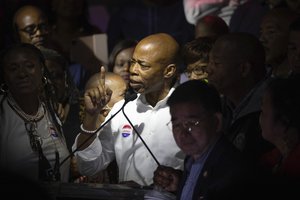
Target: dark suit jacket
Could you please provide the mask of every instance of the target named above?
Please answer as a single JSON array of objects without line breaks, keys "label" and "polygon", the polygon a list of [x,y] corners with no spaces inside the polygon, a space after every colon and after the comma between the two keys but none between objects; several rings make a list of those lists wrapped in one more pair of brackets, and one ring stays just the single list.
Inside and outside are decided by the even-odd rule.
[{"label": "dark suit jacket", "polygon": [[[200,177],[194,177],[198,180],[193,194],[193,199],[229,199],[234,196],[232,192],[237,190],[242,189],[242,185],[247,181],[249,175],[250,177],[250,167],[243,159],[240,152],[223,136],[221,136],[213,148],[208,157],[199,176]],[[188,175],[186,169],[184,169],[182,181],[181,181],[177,195],[177,199],[181,199],[180,198],[184,184],[187,179]],[[185,162],[191,157],[186,157]]]}]

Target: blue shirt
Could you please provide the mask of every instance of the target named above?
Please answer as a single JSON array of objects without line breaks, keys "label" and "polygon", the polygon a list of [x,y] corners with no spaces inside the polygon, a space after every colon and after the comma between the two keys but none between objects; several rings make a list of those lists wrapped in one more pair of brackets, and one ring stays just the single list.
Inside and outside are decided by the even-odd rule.
[{"label": "blue shirt", "polygon": [[195,160],[191,157],[187,162],[185,166],[185,170],[187,170],[188,174],[188,176],[182,191],[181,198],[179,199],[184,200],[192,200],[193,195],[195,186],[196,186],[197,181],[200,174],[204,165],[209,154],[214,145],[210,145],[212,146],[205,152],[201,155],[201,157],[196,160]]}]

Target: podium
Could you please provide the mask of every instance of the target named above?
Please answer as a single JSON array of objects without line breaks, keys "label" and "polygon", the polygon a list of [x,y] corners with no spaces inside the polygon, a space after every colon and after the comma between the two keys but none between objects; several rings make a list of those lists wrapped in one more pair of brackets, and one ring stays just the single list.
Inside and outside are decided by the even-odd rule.
[{"label": "podium", "polygon": [[113,184],[108,184],[86,183],[46,183],[42,186],[47,190],[53,200],[87,200],[91,199],[104,200],[143,200],[146,192],[151,189],[139,188],[133,188],[125,185]]}]

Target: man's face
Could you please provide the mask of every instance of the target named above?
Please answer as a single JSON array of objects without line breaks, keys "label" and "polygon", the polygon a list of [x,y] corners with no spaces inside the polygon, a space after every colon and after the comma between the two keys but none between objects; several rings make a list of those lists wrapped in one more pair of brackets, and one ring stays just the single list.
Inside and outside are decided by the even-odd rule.
[{"label": "man's face", "polygon": [[177,144],[182,151],[186,154],[194,157],[195,158],[199,157],[209,146],[211,144],[212,138],[216,137],[218,130],[218,126],[216,123],[216,116],[213,114],[207,111],[200,105],[197,103],[186,102],[188,103],[178,103],[171,106],[170,105],[171,122],[172,122],[171,126],[174,138]]},{"label": "man's face", "polygon": [[266,55],[266,63],[272,65],[273,65],[283,58],[285,56],[287,48],[287,33],[274,16],[268,16],[263,19],[261,26],[261,32],[260,39],[264,47]]},{"label": "man's face", "polygon": [[288,50],[288,58],[289,64],[292,70],[296,73],[300,74],[300,31],[291,31],[289,35]]},{"label": "man's face", "polygon": [[16,18],[15,23],[17,27],[17,31],[20,41],[24,43],[29,43],[39,47],[40,46],[44,46],[49,32],[48,31],[48,25],[47,20],[43,17],[42,13],[38,11],[33,9],[29,9],[28,12],[23,12]]},{"label": "man's face", "polygon": [[141,44],[136,47],[133,56],[130,68],[130,85],[136,92],[145,94],[148,93],[158,91],[162,88],[165,80],[164,75],[165,65],[159,60],[161,57],[161,53],[157,47],[151,44]]},{"label": "man's face", "polygon": [[230,49],[230,45],[227,44],[223,42],[219,42],[214,45],[210,53],[209,62],[209,64],[207,69],[208,77],[208,82],[215,86],[220,93],[225,95],[233,89],[238,83],[240,78],[241,78],[238,61],[236,59],[237,55],[232,51]]}]

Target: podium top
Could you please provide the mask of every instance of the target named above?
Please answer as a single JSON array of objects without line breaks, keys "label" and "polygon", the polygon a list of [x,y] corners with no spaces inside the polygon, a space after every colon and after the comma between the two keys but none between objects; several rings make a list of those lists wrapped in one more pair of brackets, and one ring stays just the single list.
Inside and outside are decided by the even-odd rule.
[{"label": "podium top", "polygon": [[108,184],[86,183],[45,183],[44,186],[54,200],[79,200],[84,199],[86,200],[90,199],[107,200],[107,199],[112,200],[143,200],[144,196],[147,191],[152,190],[149,188],[133,188],[125,185],[115,184]]}]

